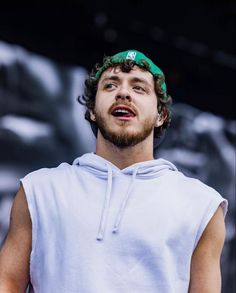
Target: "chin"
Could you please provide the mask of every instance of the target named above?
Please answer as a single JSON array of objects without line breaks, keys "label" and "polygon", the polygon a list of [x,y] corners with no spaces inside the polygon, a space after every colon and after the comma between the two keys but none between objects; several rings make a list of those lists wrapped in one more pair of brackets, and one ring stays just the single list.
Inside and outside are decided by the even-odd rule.
[{"label": "chin", "polygon": [[119,148],[126,148],[134,146],[148,138],[152,134],[155,125],[155,121],[151,119],[147,119],[142,123],[141,127],[136,127],[139,125],[129,124],[125,121],[119,121],[122,122],[118,124],[116,123],[112,123],[112,121],[105,121],[101,115],[97,115],[97,126],[103,138]]},{"label": "chin", "polygon": [[135,132],[131,130],[121,130],[117,131],[107,131],[102,133],[102,135],[104,138],[105,139],[117,147],[122,149],[132,147],[143,141],[147,138],[148,134],[141,131],[142,132]]}]

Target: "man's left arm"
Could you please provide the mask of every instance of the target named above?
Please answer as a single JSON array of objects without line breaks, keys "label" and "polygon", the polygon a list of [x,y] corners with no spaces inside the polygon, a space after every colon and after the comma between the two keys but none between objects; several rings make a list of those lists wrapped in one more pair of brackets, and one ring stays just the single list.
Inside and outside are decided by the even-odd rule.
[{"label": "man's left arm", "polygon": [[220,260],[225,238],[225,225],[223,213],[222,208],[218,206],[218,208],[214,215],[211,219],[203,233],[195,250],[192,257],[191,264],[190,284],[189,289],[189,293],[221,293],[221,281]]}]

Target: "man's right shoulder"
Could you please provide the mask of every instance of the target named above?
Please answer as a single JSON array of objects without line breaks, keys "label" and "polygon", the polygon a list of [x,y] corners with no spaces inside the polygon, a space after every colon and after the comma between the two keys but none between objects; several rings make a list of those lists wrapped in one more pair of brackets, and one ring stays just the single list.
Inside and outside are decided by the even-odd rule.
[{"label": "man's right shoulder", "polygon": [[26,174],[22,179],[21,177],[21,181],[24,180],[47,180],[47,179],[63,175],[63,173],[65,173],[73,169],[73,166],[68,163],[64,162],[62,163],[56,167],[49,167],[51,168],[46,167],[35,170]]}]

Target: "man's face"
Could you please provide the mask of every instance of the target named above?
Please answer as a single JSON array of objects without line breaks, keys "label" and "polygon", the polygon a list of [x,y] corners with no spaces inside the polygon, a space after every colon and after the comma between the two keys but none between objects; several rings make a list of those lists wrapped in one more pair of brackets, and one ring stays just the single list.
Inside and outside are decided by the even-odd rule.
[{"label": "man's face", "polygon": [[154,126],[159,126],[163,123],[158,119],[157,104],[157,99],[154,87],[154,82],[152,74],[149,72],[136,66],[129,72],[122,72],[119,67],[113,68],[108,68],[101,76],[98,85],[96,96],[94,112],[91,112],[91,118],[96,122],[98,129],[104,138],[118,147],[123,148],[133,146],[142,141],[153,134]]}]

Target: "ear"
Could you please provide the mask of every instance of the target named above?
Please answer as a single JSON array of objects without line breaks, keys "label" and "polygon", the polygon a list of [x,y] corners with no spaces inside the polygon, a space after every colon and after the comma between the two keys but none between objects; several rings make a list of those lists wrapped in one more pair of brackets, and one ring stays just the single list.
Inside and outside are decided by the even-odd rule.
[{"label": "ear", "polygon": [[159,113],[158,114],[155,125],[155,127],[161,127],[159,126],[163,125],[164,121],[165,121],[165,117],[163,117],[163,115]]},{"label": "ear", "polygon": [[90,114],[90,119],[95,122],[96,120],[96,116],[93,110],[89,110]]}]

